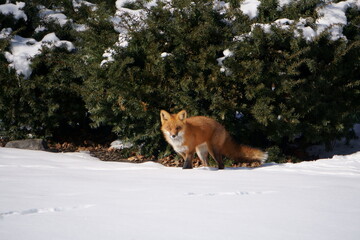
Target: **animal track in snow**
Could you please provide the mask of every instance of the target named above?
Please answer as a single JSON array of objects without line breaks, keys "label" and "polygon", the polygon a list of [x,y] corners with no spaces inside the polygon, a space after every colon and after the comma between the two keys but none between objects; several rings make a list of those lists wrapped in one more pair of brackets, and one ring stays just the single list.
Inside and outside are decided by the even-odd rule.
[{"label": "animal track in snow", "polygon": [[83,205],[68,207],[62,207],[42,208],[34,208],[20,211],[16,211],[0,212],[0,219],[4,219],[6,217],[18,215],[22,216],[26,215],[37,214],[45,213],[62,212],[76,210],[89,208],[94,206],[95,205],[88,204],[87,205]]},{"label": "animal track in snow", "polygon": [[224,192],[206,193],[196,193],[192,192],[186,193],[186,195],[191,196],[206,196],[210,197],[217,196],[234,196],[247,195],[251,195],[268,194],[275,193],[275,191],[233,191],[231,192]]}]

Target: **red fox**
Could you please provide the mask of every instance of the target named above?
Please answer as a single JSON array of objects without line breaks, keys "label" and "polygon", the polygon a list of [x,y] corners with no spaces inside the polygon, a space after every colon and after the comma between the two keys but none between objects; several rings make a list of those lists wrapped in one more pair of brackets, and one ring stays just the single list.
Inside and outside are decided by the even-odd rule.
[{"label": "red fox", "polygon": [[167,142],[173,147],[173,149],[183,157],[185,161],[182,169],[192,169],[192,161],[195,151],[205,166],[208,166],[208,154],[210,154],[218,164],[218,169],[224,169],[223,155],[231,159],[236,163],[247,161],[257,161],[262,164],[267,160],[268,154],[258,149],[243,145],[239,145],[232,139],[230,135],[220,123],[210,118],[203,116],[187,117],[187,112],[183,110],[176,114],[171,114],[164,110],[161,110],[160,114],[162,126],[161,129]]}]

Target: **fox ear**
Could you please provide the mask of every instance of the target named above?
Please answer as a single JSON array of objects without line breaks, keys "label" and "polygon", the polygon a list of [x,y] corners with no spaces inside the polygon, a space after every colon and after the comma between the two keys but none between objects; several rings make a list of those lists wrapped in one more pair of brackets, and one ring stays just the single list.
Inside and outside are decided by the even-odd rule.
[{"label": "fox ear", "polygon": [[166,121],[170,119],[170,115],[167,111],[163,110],[160,111],[161,122],[162,124]]},{"label": "fox ear", "polygon": [[177,115],[177,118],[182,121],[184,121],[187,117],[187,112],[184,110],[180,111]]}]

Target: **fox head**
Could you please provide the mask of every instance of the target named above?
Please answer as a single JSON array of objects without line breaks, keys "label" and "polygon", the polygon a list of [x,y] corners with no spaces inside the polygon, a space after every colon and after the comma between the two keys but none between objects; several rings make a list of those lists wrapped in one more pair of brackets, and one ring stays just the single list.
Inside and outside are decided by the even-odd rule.
[{"label": "fox head", "polygon": [[183,110],[176,114],[171,114],[165,111],[166,110],[161,110],[160,114],[162,126],[161,129],[163,132],[165,136],[171,140],[175,140],[179,137],[182,137],[184,133],[185,126],[187,115],[187,114],[185,110]]}]

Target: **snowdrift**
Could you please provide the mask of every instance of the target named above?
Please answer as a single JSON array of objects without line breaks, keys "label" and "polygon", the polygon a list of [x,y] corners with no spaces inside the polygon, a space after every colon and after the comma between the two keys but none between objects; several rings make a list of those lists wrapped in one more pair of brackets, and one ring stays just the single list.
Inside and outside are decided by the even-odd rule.
[{"label": "snowdrift", "polygon": [[126,163],[102,162],[86,153],[54,153],[4,148],[0,148],[0,239],[47,239],[129,239],[180,239],[215,239],[270,239],[315,239],[319,240],[360,239],[360,152],[354,154],[298,164],[267,164],[263,167],[252,169],[243,168],[219,170],[208,168],[201,168],[190,170],[164,167],[156,163],[132,164]]}]

